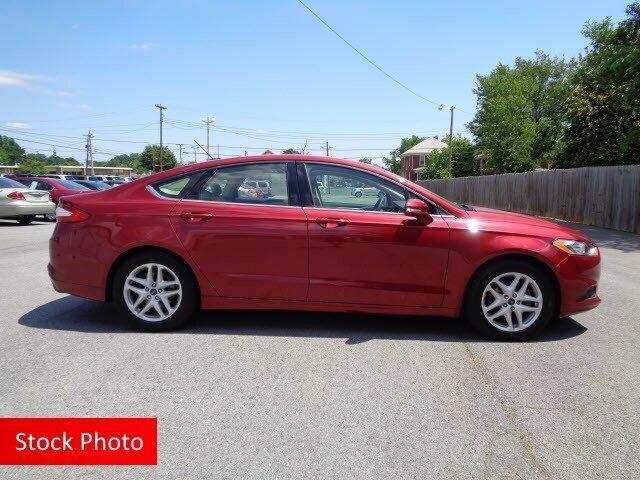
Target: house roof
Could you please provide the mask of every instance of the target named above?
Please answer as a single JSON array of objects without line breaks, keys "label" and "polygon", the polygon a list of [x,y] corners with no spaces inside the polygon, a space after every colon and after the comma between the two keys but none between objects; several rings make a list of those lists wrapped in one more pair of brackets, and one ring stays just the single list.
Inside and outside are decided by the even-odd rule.
[{"label": "house roof", "polygon": [[412,155],[426,154],[430,153],[434,150],[448,147],[449,145],[434,137],[429,137],[424,140],[418,144],[406,151],[399,156],[402,158]]}]

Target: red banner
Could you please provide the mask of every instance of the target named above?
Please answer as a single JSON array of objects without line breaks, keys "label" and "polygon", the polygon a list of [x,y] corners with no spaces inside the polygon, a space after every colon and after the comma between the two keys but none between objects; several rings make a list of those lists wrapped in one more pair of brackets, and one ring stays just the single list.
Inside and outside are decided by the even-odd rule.
[{"label": "red banner", "polygon": [[0,465],[157,465],[157,418],[0,418]]}]

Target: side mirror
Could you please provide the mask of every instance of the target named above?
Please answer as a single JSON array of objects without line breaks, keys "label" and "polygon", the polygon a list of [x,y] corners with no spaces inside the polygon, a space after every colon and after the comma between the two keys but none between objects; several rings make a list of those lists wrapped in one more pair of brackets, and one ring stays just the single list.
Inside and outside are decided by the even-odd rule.
[{"label": "side mirror", "polygon": [[429,208],[427,204],[423,200],[412,198],[407,201],[405,209],[405,215],[412,217],[416,220],[418,224],[422,225],[426,225],[430,223],[433,219],[429,213]]}]

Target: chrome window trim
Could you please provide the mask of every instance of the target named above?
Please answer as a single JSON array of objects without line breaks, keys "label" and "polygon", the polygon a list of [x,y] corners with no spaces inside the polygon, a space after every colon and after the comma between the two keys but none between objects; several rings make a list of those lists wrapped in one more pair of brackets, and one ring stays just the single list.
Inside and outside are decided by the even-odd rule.
[{"label": "chrome window trim", "polygon": [[[312,161],[298,160],[298,161],[306,164],[327,165],[346,168],[350,168],[358,171],[376,176],[412,193],[424,201],[445,211],[447,210],[436,203],[411,189],[409,187],[397,182],[377,173],[362,169],[355,166],[339,164],[328,162],[316,162]],[[317,207],[303,207],[306,208],[311,208],[342,211],[347,210],[351,210],[353,209]],[[435,214],[431,216],[448,217],[454,217],[456,216],[448,212],[447,214]],[[396,213],[403,214],[405,213],[393,212],[376,212],[364,210],[358,210],[360,211],[374,213]]]},{"label": "chrome window trim", "polygon": [[180,202],[185,201],[192,202],[196,202],[208,204],[242,205],[251,206],[270,207],[285,208],[297,208],[302,209],[301,205],[282,205],[266,204],[254,203],[234,202],[220,201],[204,200],[184,198],[172,198],[163,196],[155,190],[151,184],[146,185],[146,189],[156,197],[163,200],[170,201],[176,201]]}]

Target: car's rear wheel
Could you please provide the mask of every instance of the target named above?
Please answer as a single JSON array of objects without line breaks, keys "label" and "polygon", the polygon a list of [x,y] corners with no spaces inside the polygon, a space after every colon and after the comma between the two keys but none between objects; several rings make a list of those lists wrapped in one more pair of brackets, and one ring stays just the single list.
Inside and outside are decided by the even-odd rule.
[{"label": "car's rear wheel", "polygon": [[50,222],[54,222],[56,221],[56,217],[55,214],[44,214],[44,216],[45,220]]},{"label": "car's rear wheel", "polygon": [[464,312],[471,325],[484,335],[495,339],[506,340],[523,340],[539,334],[551,320],[555,312],[556,294],[552,280],[547,272],[534,264],[524,261],[515,259],[497,262],[480,271],[472,280],[465,299]]},{"label": "car's rear wheel", "polygon": [[359,198],[362,197],[363,194],[361,193],[363,192],[357,191],[354,193],[355,197]]},{"label": "car's rear wheel", "polygon": [[35,215],[24,215],[26,216],[22,216],[19,218],[17,220],[20,225],[27,225],[31,223],[35,220]]},{"label": "car's rear wheel", "polygon": [[116,307],[131,324],[138,328],[153,331],[163,331],[175,328],[189,319],[197,307],[197,287],[192,273],[180,260],[161,252],[140,253],[127,260],[119,268],[114,277],[112,295]]}]

